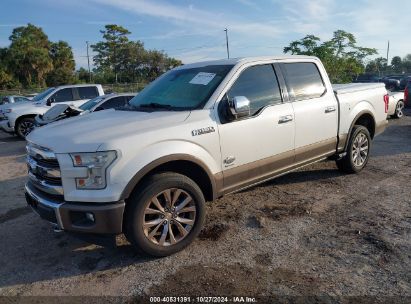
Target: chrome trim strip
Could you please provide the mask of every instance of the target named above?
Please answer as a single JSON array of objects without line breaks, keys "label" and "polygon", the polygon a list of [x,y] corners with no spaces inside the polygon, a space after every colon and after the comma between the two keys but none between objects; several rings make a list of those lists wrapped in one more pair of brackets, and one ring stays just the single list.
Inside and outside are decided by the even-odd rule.
[{"label": "chrome trim strip", "polygon": [[43,176],[54,178],[61,178],[61,173],[58,167],[47,167],[38,163],[37,160],[29,155],[27,155],[27,162],[31,170],[35,170],[37,168],[41,168],[46,174],[41,173],[40,175]]},{"label": "chrome trim strip", "polygon": [[62,204],[58,204],[40,196],[35,193],[34,192],[26,182],[25,186],[25,190],[28,195],[33,199],[37,201],[38,203],[53,209],[55,212],[56,217],[57,221],[57,225],[58,225],[60,229],[64,229],[61,218],[60,214],[59,209]]},{"label": "chrome trim strip", "polygon": [[50,150],[46,148],[38,146],[32,143],[28,143],[26,146],[27,154],[31,156],[34,156],[39,155],[44,159],[50,160],[51,159],[56,160],[56,157],[54,153]]},{"label": "chrome trim strip", "polygon": [[64,194],[63,187],[61,186],[52,185],[43,180],[38,179],[34,174],[29,171],[28,174],[30,181],[32,181],[34,186],[40,190],[48,193],[54,195],[62,195]]}]

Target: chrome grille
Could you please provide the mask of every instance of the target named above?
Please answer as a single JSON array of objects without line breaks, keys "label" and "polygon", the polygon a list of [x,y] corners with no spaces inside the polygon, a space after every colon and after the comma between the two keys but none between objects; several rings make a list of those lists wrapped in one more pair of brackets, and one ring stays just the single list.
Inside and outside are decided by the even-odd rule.
[{"label": "chrome grille", "polygon": [[58,161],[54,153],[49,149],[30,143],[26,146],[27,152],[27,160],[28,172],[29,178],[35,187],[42,191],[55,195],[63,195],[63,188],[62,186],[60,169]]}]

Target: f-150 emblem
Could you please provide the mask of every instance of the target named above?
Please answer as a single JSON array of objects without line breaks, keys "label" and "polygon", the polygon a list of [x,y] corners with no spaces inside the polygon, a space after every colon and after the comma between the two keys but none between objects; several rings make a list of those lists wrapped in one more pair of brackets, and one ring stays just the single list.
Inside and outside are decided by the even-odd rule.
[{"label": "f-150 emblem", "polygon": [[196,136],[205,134],[215,132],[215,128],[211,126],[209,127],[193,130],[192,131],[192,136]]}]

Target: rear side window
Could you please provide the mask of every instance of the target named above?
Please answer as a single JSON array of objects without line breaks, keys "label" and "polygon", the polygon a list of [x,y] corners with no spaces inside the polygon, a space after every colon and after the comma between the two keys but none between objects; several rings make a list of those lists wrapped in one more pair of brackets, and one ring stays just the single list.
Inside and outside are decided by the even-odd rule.
[{"label": "rear side window", "polygon": [[104,109],[118,108],[119,107],[125,106],[125,104],[126,100],[125,100],[124,96],[118,96],[120,97],[115,97],[110,99],[102,104],[101,107]]},{"label": "rear side window", "polygon": [[93,86],[89,86],[91,87],[80,87],[76,88],[78,89],[79,98],[82,100],[83,99],[91,99],[98,96],[97,88]]},{"label": "rear side window", "polygon": [[285,76],[287,88],[289,93],[297,100],[301,100],[321,97],[326,90],[321,76],[316,64],[312,63],[286,63],[281,65],[283,72]]},{"label": "rear side window", "polygon": [[56,103],[63,102],[73,101],[74,100],[73,97],[72,89],[70,88],[64,88],[66,89],[62,89],[56,92],[51,98],[54,98]]},{"label": "rear side window", "polygon": [[282,101],[280,91],[277,79],[272,65],[261,65],[248,68],[244,71],[241,74],[229,91],[227,96],[231,99],[237,96],[246,96],[250,101],[250,109],[251,115],[253,115],[266,106],[283,102]]}]

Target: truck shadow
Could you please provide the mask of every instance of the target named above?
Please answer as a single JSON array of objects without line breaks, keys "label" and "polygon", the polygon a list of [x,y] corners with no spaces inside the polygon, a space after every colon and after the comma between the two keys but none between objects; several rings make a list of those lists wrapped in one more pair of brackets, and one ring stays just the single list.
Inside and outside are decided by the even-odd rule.
[{"label": "truck shadow", "polygon": [[0,249],[0,288],[4,287],[73,277],[92,274],[96,280],[104,280],[117,275],[125,268],[132,265],[138,269],[139,265],[156,260],[154,258],[135,252],[131,245],[120,236],[100,236],[72,234],[63,232],[59,233],[54,232],[49,224],[42,220],[27,207],[18,214],[20,215],[0,223],[0,236],[3,244]]}]

